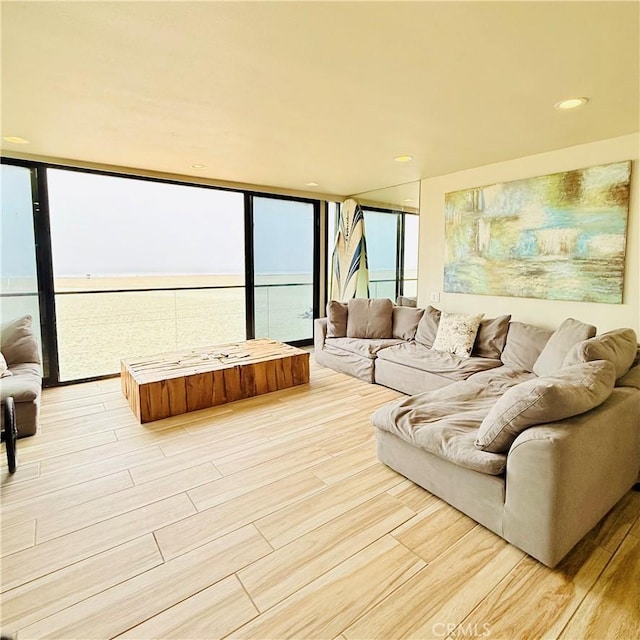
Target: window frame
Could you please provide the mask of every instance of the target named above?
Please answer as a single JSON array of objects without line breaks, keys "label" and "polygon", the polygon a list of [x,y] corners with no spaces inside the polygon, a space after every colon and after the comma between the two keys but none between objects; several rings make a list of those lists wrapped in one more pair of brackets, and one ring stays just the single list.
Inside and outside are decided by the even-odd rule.
[{"label": "window frame", "polygon": [[[419,216],[419,214],[410,213],[393,209],[361,204],[364,215],[368,212],[387,214],[396,216],[396,236],[395,240],[396,248],[395,281],[395,301],[400,296],[404,295],[404,264],[405,242],[405,216]],[[331,260],[331,249],[330,244],[332,239],[327,236],[325,244],[328,264]],[[341,203],[339,203],[337,215],[339,215]],[[365,240],[367,231],[365,218]]]},{"label": "window frame", "polygon": [[[1,157],[0,162],[7,165],[23,167],[31,171],[32,183],[32,205],[36,251],[36,260],[44,368],[43,385],[47,387],[75,384],[117,377],[119,373],[92,376],[70,380],[60,381],[55,296],[47,177],[47,169],[53,169],[113,177],[239,193],[244,195],[244,212],[245,234],[244,238],[245,298],[245,340],[253,339],[255,334],[254,269],[253,234],[253,198],[258,197],[309,203],[313,205],[313,267],[314,271],[313,286],[313,317],[318,318],[320,308],[324,306],[324,300],[320,300],[321,287],[319,271],[325,244],[321,242],[321,217],[326,210],[320,199],[295,196],[200,183],[183,179],[162,178],[114,170],[108,170],[8,157]],[[309,338],[287,342],[294,346],[305,346],[313,344],[313,334]]]}]

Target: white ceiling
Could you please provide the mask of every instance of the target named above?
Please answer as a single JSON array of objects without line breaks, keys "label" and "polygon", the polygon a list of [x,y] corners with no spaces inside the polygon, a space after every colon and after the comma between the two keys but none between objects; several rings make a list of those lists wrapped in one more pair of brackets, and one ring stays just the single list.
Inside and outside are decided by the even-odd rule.
[{"label": "white ceiling", "polygon": [[[639,2],[10,2],[2,1],[2,135],[28,138],[29,146],[2,142],[5,155],[21,153],[300,190],[310,181],[320,183],[315,191],[346,195],[638,131],[639,127]],[[589,105],[573,112],[558,112],[551,107],[559,98],[588,95]],[[399,154],[411,154],[415,161],[402,165],[392,159]],[[191,164],[205,164],[207,169],[193,170]]]}]

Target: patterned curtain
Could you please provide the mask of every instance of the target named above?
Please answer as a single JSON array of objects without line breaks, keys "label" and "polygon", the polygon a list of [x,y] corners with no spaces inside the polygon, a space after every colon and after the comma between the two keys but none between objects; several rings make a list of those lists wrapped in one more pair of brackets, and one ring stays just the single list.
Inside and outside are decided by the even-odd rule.
[{"label": "patterned curtain", "polygon": [[328,299],[344,302],[356,297],[369,298],[369,280],[363,211],[357,202],[353,199],[347,199],[343,203],[341,208],[332,259],[332,274]]}]

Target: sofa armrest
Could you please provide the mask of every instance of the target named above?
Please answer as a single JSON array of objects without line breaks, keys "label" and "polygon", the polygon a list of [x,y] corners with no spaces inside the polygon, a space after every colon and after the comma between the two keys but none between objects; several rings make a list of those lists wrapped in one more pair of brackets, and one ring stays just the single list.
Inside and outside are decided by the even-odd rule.
[{"label": "sofa armrest", "polygon": [[616,381],[616,386],[621,387],[629,387],[634,388],[640,390],[640,365],[636,365],[630,369],[627,373]]},{"label": "sofa armrest", "polygon": [[314,320],[314,348],[316,352],[320,352],[324,347],[326,337],[327,327],[327,317],[323,318],[318,318]]},{"label": "sofa armrest", "polygon": [[519,435],[507,456],[505,507],[503,517],[503,535],[507,540],[549,566],[554,567],[569,551],[620,499],[636,481],[640,465],[640,424],[638,420],[640,399],[639,391],[629,388],[617,388],[601,406],[584,414],[565,420],[531,428]]}]

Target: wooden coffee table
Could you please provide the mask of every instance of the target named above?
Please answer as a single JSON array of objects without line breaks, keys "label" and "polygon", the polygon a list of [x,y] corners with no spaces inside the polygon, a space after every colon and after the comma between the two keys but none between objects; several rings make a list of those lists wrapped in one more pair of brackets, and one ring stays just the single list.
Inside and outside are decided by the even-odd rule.
[{"label": "wooden coffee table", "polygon": [[300,349],[268,339],[258,339],[204,348],[165,353],[149,357],[132,358],[121,361],[121,382],[123,392],[136,416],[143,423],[243,399],[309,382],[309,353]]}]

